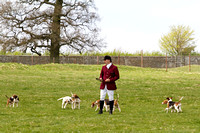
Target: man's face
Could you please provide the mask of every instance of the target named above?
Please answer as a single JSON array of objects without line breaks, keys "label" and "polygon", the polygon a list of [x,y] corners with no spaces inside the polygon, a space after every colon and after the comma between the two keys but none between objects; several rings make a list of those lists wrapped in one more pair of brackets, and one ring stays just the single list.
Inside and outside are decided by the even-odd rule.
[{"label": "man's face", "polygon": [[107,59],[105,60],[104,61],[106,65],[110,64],[110,60]]}]

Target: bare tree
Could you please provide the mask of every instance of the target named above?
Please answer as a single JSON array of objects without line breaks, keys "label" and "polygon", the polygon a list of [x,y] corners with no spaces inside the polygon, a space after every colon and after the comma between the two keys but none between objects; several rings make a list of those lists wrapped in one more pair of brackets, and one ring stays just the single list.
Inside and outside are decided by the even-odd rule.
[{"label": "bare tree", "polygon": [[56,63],[59,63],[59,56],[61,47],[66,47],[70,49],[73,49],[81,53],[88,50],[100,50],[105,44],[99,36],[99,32],[100,30],[97,26],[97,22],[100,20],[98,14],[95,12],[97,11],[93,0],[20,0],[20,2],[6,0],[6,1],[1,3],[0,12],[0,45],[2,45],[3,49],[7,51],[12,51],[19,50],[26,51],[29,47],[35,54],[41,55],[38,50],[44,48],[50,51],[50,59],[52,63],[54,57]]}]

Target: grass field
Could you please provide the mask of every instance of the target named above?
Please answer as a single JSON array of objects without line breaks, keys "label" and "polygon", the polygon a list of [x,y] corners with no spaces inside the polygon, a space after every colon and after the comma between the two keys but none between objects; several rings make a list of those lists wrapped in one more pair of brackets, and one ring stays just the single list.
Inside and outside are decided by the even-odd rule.
[{"label": "grass field", "polygon": [[[109,115],[109,113],[105,111],[102,115],[98,115],[94,108],[91,108],[91,103],[99,98],[99,89],[100,83],[94,79],[99,76],[102,65],[51,64],[28,66],[28,65],[5,63],[0,65],[0,132],[6,133],[11,132],[18,132],[27,133],[31,132],[40,133],[48,132],[46,133],[87,132],[121,132],[128,133],[132,132],[169,133],[199,133],[200,131],[200,71],[193,72],[179,71],[177,69],[168,69],[168,73],[163,69],[142,68],[126,66],[118,66],[120,73],[120,79],[116,82],[118,88],[117,93],[120,95],[119,102],[122,112],[116,110],[113,115]],[[61,109],[61,101],[57,101],[58,98],[69,95],[70,97],[70,92],[76,93],[81,99],[81,109],[72,110],[68,105],[66,109]],[[182,103],[182,113],[165,113],[164,110],[167,106],[160,103],[168,96],[172,96],[174,101],[178,101],[181,96],[184,96]],[[14,108],[6,107],[6,99],[5,95],[11,96],[13,94],[19,95],[20,99],[19,108]]]}]

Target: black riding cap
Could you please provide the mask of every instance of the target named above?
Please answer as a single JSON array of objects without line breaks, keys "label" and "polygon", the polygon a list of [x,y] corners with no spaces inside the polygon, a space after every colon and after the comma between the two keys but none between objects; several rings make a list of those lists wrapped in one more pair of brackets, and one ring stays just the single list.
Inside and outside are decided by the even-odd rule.
[{"label": "black riding cap", "polygon": [[107,54],[104,58],[104,62],[106,60],[110,60],[111,63],[112,61],[112,60],[110,56],[108,55]]}]

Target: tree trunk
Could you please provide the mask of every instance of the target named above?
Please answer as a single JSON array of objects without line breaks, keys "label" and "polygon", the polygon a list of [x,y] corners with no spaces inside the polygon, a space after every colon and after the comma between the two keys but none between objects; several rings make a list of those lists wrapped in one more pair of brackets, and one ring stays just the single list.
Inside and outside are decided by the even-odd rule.
[{"label": "tree trunk", "polygon": [[62,9],[63,0],[56,0],[56,5],[55,3],[53,18],[52,29],[51,40],[50,55],[50,62],[57,63],[59,63],[59,57],[60,41],[60,21]]},{"label": "tree trunk", "polygon": [[[55,42],[53,46],[53,44],[51,44],[50,53],[50,62],[53,63],[59,63],[59,49],[60,49],[57,43],[55,46]],[[56,46],[57,46],[57,47],[56,48]]]}]

